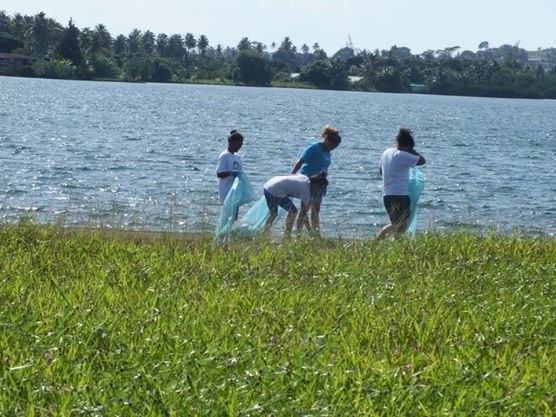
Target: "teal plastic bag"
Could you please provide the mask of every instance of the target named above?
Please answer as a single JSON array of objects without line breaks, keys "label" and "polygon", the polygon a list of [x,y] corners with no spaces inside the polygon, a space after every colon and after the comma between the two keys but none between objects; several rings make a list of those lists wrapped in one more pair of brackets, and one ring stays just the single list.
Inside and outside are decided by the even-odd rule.
[{"label": "teal plastic bag", "polygon": [[[251,237],[264,231],[266,220],[269,214],[268,206],[265,197],[263,196],[253,205],[241,219],[239,223],[239,233],[245,237]],[[275,224],[278,219],[282,217],[285,212],[280,206],[278,209],[278,214],[273,224]]]},{"label": "teal plastic bag", "polygon": [[236,219],[236,217],[239,207],[250,202],[257,200],[257,196],[246,175],[242,171],[234,180],[233,184],[223,203],[222,207],[215,232],[215,238],[218,240],[231,234],[233,224]]},{"label": "teal plastic bag", "polygon": [[410,208],[409,225],[407,231],[408,234],[415,235],[417,222],[416,221],[416,209],[420,196],[424,190],[426,178],[424,174],[422,173],[418,167],[410,168],[409,189],[410,204]]}]

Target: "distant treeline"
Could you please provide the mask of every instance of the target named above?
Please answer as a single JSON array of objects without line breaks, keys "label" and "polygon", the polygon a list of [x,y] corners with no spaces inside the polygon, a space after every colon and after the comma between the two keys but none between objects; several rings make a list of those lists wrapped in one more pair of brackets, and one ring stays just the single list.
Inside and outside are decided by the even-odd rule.
[{"label": "distant treeline", "polygon": [[211,45],[206,35],[156,33],[134,29],[126,36],[121,34],[114,38],[104,25],[80,29],[71,20],[66,27],[42,13],[32,16],[17,14],[11,16],[0,10],[0,74],[9,75],[70,79],[100,79],[142,82],[173,82],[177,83],[206,82],[265,86],[269,85],[304,86],[326,89],[439,94],[500,97],[556,98],[556,48],[528,52],[517,45],[507,45],[491,48],[487,42],[481,42],[476,51],[462,51],[456,46],[415,55],[408,48],[394,46],[387,50],[360,50],[348,45],[329,57],[317,42],[310,47],[305,44],[298,48],[288,36],[278,44],[267,45],[243,37],[235,47]]}]

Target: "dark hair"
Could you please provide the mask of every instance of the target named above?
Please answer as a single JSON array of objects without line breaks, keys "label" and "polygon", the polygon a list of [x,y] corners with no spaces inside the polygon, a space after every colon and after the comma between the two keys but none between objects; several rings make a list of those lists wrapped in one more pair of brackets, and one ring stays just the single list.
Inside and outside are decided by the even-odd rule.
[{"label": "dark hair", "polygon": [[228,138],[228,143],[236,142],[241,141],[244,139],[243,135],[242,135],[236,130],[232,130],[229,135]]},{"label": "dark hair", "polygon": [[415,144],[413,136],[411,130],[406,128],[400,128],[396,137],[396,140],[399,146],[408,146],[412,149],[414,148]]},{"label": "dark hair", "polygon": [[310,182],[313,184],[313,183],[321,185],[326,186],[330,183],[327,179],[327,172],[325,171],[321,171],[321,172],[315,175],[309,177]]}]

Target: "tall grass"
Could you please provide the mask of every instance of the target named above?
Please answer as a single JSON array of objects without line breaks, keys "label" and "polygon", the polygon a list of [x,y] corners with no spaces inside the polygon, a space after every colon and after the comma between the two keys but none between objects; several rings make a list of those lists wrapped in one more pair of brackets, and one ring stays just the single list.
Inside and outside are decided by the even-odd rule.
[{"label": "tall grass", "polygon": [[556,405],[556,245],[554,239],[468,235],[425,235],[411,241],[354,241],[305,239],[278,244],[264,241],[235,242],[215,247],[209,237],[133,234],[112,235],[25,224],[0,226],[0,415],[13,416],[466,416],[553,416]]}]

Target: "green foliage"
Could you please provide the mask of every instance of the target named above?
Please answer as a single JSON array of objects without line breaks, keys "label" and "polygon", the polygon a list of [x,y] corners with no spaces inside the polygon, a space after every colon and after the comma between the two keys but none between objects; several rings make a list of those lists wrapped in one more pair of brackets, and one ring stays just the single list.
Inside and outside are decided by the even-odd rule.
[{"label": "green foliage", "polygon": [[77,73],[77,68],[70,60],[64,59],[53,59],[48,61],[37,61],[33,66],[33,71],[35,76],[44,78],[67,79],[72,79],[76,77]]},{"label": "green foliage", "polygon": [[[206,35],[156,33],[134,29],[127,35],[119,35],[114,39],[103,24],[98,24],[93,31],[87,27],[80,31],[72,22],[65,28],[41,12],[32,17],[17,13],[12,17],[0,10],[0,51],[13,50],[45,60],[55,57],[70,60],[77,69],[71,78],[121,78],[133,81],[209,82],[226,84],[232,82],[254,85],[269,85],[269,79],[281,85],[292,85],[291,73],[301,73],[301,83],[327,89],[376,91],[405,93],[415,91],[411,86],[418,85],[420,93],[507,97],[556,98],[556,82],[551,75],[556,69],[556,47],[527,52],[517,45],[503,45],[492,48],[486,40],[480,43],[477,51],[460,51],[459,45],[413,55],[410,48],[394,46],[386,50],[370,52],[356,49],[350,44],[336,52],[331,60],[317,42],[310,48],[305,43],[298,49],[287,35],[278,46],[273,42],[270,47],[246,37],[241,38],[236,47],[211,46]],[[17,67],[9,70],[10,74],[28,73],[29,68]],[[346,75],[361,77],[361,81],[352,84]],[[241,52],[248,52],[256,55],[238,57]]]},{"label": "green foliage", "polygon": [[285,37],[281,43],[279,48],[273,53],[272,58],[273,63],[277,66],[278,69],[287,71],[292,72],[298,69],[297,62],[297,48],[293,44],[289,37]]},{"label": "green foliage", "polygon": [[391,67],[386,67],[381,70],[376,76],[375,81],[375,87],[380,91],[389,92],[406,93],[411,91],[410,85],[408,80],[407,80],[399,69]]},{"label": "green foliage", "polygon": [[4,32],[0,32],[0,53],[9,53],[13,51],[18,48],[23,48],[23,42],[19,40],[14,36],[8,33]]},{"label": "green foliage", "polygon": [[34,51],[37,55],[42,56],[46,56],[49,52],[49,37],[50,33],[48,21],[43,11],[35,16],[33,25],[34,47]]},{"label": "green foliage", "polygon": [[267,241],[234,242],[227,246],[213,246],[210,238],[171,236],[156,239],[147,235],[114,236],[35,226],[26,222],[18,226],[0,227],[0,315],[2,364],[0,368],[0,414],[14,416],[53,414],[61,417],[77,415],[162,416],[267,416],[272,415],[385,416],[551,416],[556,406],[556,242],[552,239],[468,235],[422,236],[412,241],[379,241],[301,240],[277,245]]},{"label": "green foliage", "polygon": [[300,75],[300,80],[302,81],[311,83],[315,85],[320,88],[325,88],[329,87],[330,83],[328,72],[330,67],[329,60],[318,60],[302,68]]},{"label": "green foliage", "polygon": [[166,48],[166,57],[177,62],[182,62],[184,58],[185,52],[184,41],[181,35],[173,35],[168,39],[168,44]]},{"label": "green foliage", "polygon": [[269,84],[272,78],[272,73],[268,61],[260,54],[252,51],[244,50],[239,53],[234,62],[233,77],[234,81],[250,85],[264,86]]},{"label": "green foliage", "polygon": [[80,32],[78,28],[74,25],[72,20],[70,20],[67,28],[64,32],[60,43],[57,50],[58,56],[63,59],[71,61],[76,67],[80,67],[84,62],[79,41],[79,36]]},{"label": "green foliage", "polygon": [[116,79],[120,77],[121,73],[120,69],[114,59],[104,54],[101,53],[96,55],[91,59],[90,64],[93,78]]},{"label": "green foliage", "polygon": [[136,55],[129,58],[126,62],[124,66],[124,77],[127,81],[131,81],[135,82],[140,81],[149,81],[151,78],[153,70],[153,62],[145,59],[140,55]]},{"label": "green foliage", "polygon": [[170,63],[166,59],[160,58],[156,58],[153,64],[152,81],[159,82],[171,82],[173,73]]},{"label": "green foliage", "polygon": [[348,86],[347,70],[343,62],[337,59],[325,59],[323,60],[318,60],[302,68],[300,75],[300,81],[311,83],[321,88],[332,89],[346,89]]}]

